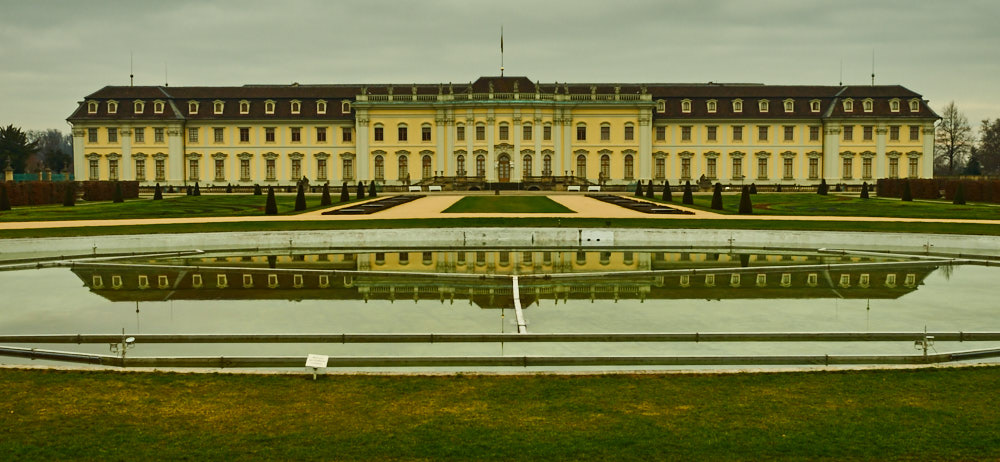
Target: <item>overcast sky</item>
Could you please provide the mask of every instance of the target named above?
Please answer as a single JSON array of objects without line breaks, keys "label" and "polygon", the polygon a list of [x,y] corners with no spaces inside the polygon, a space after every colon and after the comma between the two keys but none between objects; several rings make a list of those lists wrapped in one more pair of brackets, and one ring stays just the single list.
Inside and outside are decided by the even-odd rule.
[{"label": "overcast sky", "polygon": [[500,27],[504,27],[505,75],[521,75],[544,82],[751,82],[771,84],[837,85],[843,75],[844,84],[869,85],[874,50],[876,84],[900,84],[923,95],[937,111],[953,99],[975,128],[983,118],[1000,118],[1000,0],[912,1],[830,0],[566,1],[342,1],[313,0],[217,1],[90,1],[0,0],[0,125],[14,124],[25,129],[69,128],[64,120],[84,97],[106,85],[128,85],[131,51],[136,85],[242,85],[248,83],[410,83],[467,82],[483,75],[499,75]]}]

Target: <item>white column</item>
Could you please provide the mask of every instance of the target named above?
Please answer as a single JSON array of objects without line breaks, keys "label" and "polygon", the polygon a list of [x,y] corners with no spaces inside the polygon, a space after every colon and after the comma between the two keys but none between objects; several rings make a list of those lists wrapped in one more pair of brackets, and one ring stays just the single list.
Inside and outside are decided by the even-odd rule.
[{"label": "white column", "polygon": [[523,177],[523,163],[521,160],[521,140],[523,133],[523,129],[521,115],[519,110],[515,109],[511,127],[513,139],[514,151],[511,157],[511,168],[515,174],[511,176],[511,181],[520,181]]},{"label": "white column", "polygon": [[73,143],[73,169],[75,181],[81,181],[87,178],[87,162],[84,156],[85,153],[84,144],[86,129],[73,127],[72,129]]},{"label": "white column", "polygon": [[[367,182],[372,179],[369,175],[369,119],[367,110],[359,110],[356,112],[355,127],[355,131],[357,135],[355,163],[356,176],[355,181],[362,180]],[[336,161],[340,161],[339,157],[331,156]],[[337,167],[333,167],[333,172],[337,171]]]},{"label": "white column", "polygon": [[434,166],[432,168],[432,174],[436,171],[442,171],[446,168],[445,157],[446,145],[445,126],[447,119],[443,109],[438,109],[435,120],[436,150]]},{"label": "white column", "polygon": [[562,116],[563,135],[561,149],[559,156],[561,160],[562,170],[567,172],[574,169],[572,166],[572,152],[574,128],[572,116],[569,110],[564,110]]},{"label": "white column", "polygon": [[639,124],[639,151],[637,157],[633,162],[638,164],[638,173],[637,178],[644,179],[652,179],[651,165],[652,161],[652,137],[651,108],[640,109]]},{"label": "white column", "polygon": [[886,149],[887,128],[885,122],[877,123],[876,129],[876,155],[872,162],[874,162],[873,180],[885,177],[887,164],[887,159],[885,155]]},{"label": "white column", "polygon": [[839,178],[837,163],[840,158],[839,153],[839,144],[841,129],[839,123],[834,122],[827,124],[824,128],[823,163],[823,170],[819,178],[825,178],[828,184],[832,182],[837,182]]},{"label": "white column", "polygon": [[124,127],[119,130],[122,144],[122,152],[121,163],[119,166],[119,178],[122,180],[135,180],[133,172],[134,162],[131,151],[132,131],[132,127]]},{"label": "white column", "polygon": [[922,131],[923,139],[923,152],[921,156],[922,165],[921,172],[921,178],[933,178],[934,156],[935,128],[933,121],[924,124]]},{"label": "white column", "polygon": [[489,109],[487,113],[486,126],[487,149],[486,168],[486,178],[490,181],[495,182],[498,180],[497,175],[497,169],[494,149],[496,121],[493,110]]},{"label": "white column", "polygon": [[171,126],[166,128],[168,144],[168,169],[169,173],[166,178],[167,184],[185,184],[185,179],[183,134],[184,130],[183,124],[179,126]]}]

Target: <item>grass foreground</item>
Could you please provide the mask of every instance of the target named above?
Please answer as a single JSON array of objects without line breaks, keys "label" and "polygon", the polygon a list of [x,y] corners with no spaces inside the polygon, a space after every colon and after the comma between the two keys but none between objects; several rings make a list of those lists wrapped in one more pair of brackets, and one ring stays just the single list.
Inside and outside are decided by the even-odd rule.
[{"label": "grass foreground", "polygon": [[466,196],[461,199],[443,211],[443,213],[573,213],[575,212],[545,196]]},{"label": "grass foreground", "polygon": [[136,373],[2,369],[0,375],[5,391],[0,397],[0,451],[7,460],[123,459],[442,460],[568,460],[591,459],[632,460],[761,460],[780,459],[871,460],[983,460],[1000,458],[999,366],[957,368],[740,374],[498,375],[408,376],[330,375],[313,382],[307,375],[255,375]]}]

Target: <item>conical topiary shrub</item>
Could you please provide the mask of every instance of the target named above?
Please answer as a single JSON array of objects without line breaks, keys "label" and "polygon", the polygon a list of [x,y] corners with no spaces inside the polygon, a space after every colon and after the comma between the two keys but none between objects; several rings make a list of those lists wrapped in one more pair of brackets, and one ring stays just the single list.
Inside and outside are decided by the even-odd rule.
[{"label": "conical topiary shrub", "polygon": [[645,194],[646,198],[650,198],[650,199],[654,198],[654,185],[652,180],[650,180],[647,184],[646,190]]},{"label": "conical topiary shrub", "polygon": [[201,194],[199,183],[196,183],[192,195],[195,196],[200,196]]},{"label": "conical topiary shrub", "polygon": [[716,210],[723,210],[722,191],[722,186],[720,182],[717,182],[714,186],[713,196],[710,208]]},{"label": "conical topiary shrub", "polygon": [[341,190],[340,201],[341,202],[349,202],[350,200],[350,194],[348,184],[347,182],[343,182]]},{"label": "conical topiary shrub", "polygon": [[365,189],[363,181],[359,181],[357,185],[357,189],[356,198],[360,200],[365,198]]},{"label": "conical topiary shrub", "polygon": [[369,184],[368,193],[368,197],[372,198],[377,197],[375,181],[370,181]]},{"label": "conical topiary shrub", "polygon": [[307,208],[306,204],[305,193],[302,183],[299,183],[297,191],[294,209],[296,211],[301,211]]},{"label": "conical topiary shrub", "polygon": [[321,202],[321,206],[328,206],[332,204],[329,187],[329,182],[325,182],[323,186],[322,191]]},{"label": "conical topiary shrub", "polygon": [[11,205],[10,200],[8,196],[6,185],[4,182],[0,182],[0,211],[7,211],[11,210]]},{"label": "conical topiary shrub", "polygon": [[121,186],[121,183],[116,181],[115,183],[115,187],[113,195],[113,203],[123,203],[124,201],[123,194]]},{"label": "conical topiary shrub", "polygon": [[752,214],[752,204],[750,196],[751,195],[748,187],[744,186],[742,189],[738,213],[741,214]]},{"label": "conical topiary shrub", "polygon": [[642,197],[642,190],[643,192],[642,185],[643,187],[642,182],[641,180],[637,180],[635,192],[635,197]]},{"label": "conical topiary shrub", "polygon": [[867,183],[868,182],[863,182],[862,187],[861,193],[860,194],[860,198],[864,199],[868,199],[869,197],[869,187]]},{"label": "conical topiary shrub", "polygon": [[672,202],[672,194],[671,189],[669,183],[668,179],[663,185],[662,196],[662,200],[668,202]]},{"label": "conical topiary shrub", "polygon": [[775,192],[782,192],[782,187],[780,183],[776,185]]},{"label": "conical topiary shrub", "polygon": [[262,195],[262,189],[260,185],[258,184],[254,184],[253,196],[254,195]]},{"label": "conical topiary shrub", "polygon": [[227,193],[231,193],[233,192],[233,188],[231,183],[227,183],[227,185],[225,191]]},{"label": "conical topiary shrub", "polygon": [[822,179],[820,185],[819,185],[817,190],[817,194],[822,195],[827,195],[828,193],[829,188],[825,180],[826,179]]},{"label": "conical topiary shrub", "polygon": [[63,206],[75,206],[76,194],[75,182],[68,182],[65,186],[64,195]]},{"label": "conical topiary shrub", "polygon": [[685,182],[682,199],[682,204],[693,205],[693,193],[690,181],[688,180]]},{"label": "conical topiary shrub", "polygon": [[160,183],[155,184],[153,200],[162,200],[163,198],[163,193]]},{"label": "conical topiary shrub", "polygon": [[749,194],[755,195],[756,193],[757,195],[757,188],[755,184],[756,183],[751,183],[751,184],[749,187]]},{"label": "conical topiary shrub", "polygon": [[901,201],[912,201],[913,199],[911,190],[911,186],[909,180],[904,181]]},{"label": "conical topiary shrub", "polygon": [[266,200],[265,211],[265,215],[277,215],[278,213],[276,201],[273,188],[272,186],[269,186]]},{"label": "conical topiary shrub", "polygon": [[953,200],[953,204],[958,205],[965,205],[966,203],[964,187],[964,182],[959,181]]}]

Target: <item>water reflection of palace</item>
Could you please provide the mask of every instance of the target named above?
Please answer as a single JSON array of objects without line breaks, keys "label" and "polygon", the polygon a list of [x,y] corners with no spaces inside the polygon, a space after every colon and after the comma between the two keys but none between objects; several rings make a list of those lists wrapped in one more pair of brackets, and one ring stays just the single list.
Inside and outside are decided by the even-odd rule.
[{"label": "water reflection of palace", "polygon": [[443,302],[468,301],[483,308],[512,307],[513,290],[510,276],[518,275],[521,304],[526,307],[540,300],[606,300],[850,298],[893,299],[915,290],[935,267],[924,264],[902,265],[896,260],[877,257],[832,255],[815,253],[735,252],[713,249],[706,251],[574,251],[518,250],[361,252],[270,255],[252,254],[207,255],[158,259],[136,259],[125,264],[77,265],[71,270],[94,292],[111,301],[318,299],[345,300],[438,300]]}]

